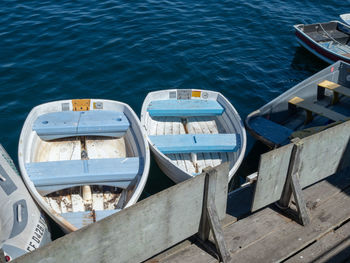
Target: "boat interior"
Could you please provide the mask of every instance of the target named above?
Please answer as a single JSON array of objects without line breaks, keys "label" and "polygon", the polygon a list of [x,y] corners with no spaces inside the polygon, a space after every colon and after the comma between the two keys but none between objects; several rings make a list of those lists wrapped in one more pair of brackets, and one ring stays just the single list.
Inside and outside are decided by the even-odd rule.
[{"label": "boat interior", "polygon": [[250,130],[257,134],[259,137],[263,137],[275,145],[283,145],[289,143],[290,139],[296,137],[305,137],[312,134],[347,120],[350,118],[350,66],[342,62],[338,62],[335,66],[331,66],[294,87],[260,109],[258,113],[247,118],[247,124]]},{"label": "boat interior", "polygon": [[350,53],[350,27],[335,21],[325,23],[321,23],[306,25],[299,25],[298,27],[307,35],[315,41],[322,45],[324,47],[336,53],[342,54],[346,54]]},{"label": "boat interior", "polygon": [[[25,164],[27,173],[33,183],[46,202],[53,210],[78,228],[99,220],[123,208],[132,195],[143,169],[143,163],[142,158],[138,156],[134,148],[136,144],[135,139],[131,131],[128,119],[122,112],[104,111],[65,111],[48,113],[41,115],[34,121],[32,128],[34,132],[31,149],[32,153],[31,161]],[[79,114],[78,121],[73,120]]]},{"label": "boat interior", "polygon": [[[218,101],[214,100],[193,99],[187,100],[163,100],[154,100],[149,103],[147,110],[148,112],[146,122],[147,132],[151,142],[177,166],[191,175],[194,176],[201,173],[203,169],[210,166],[215,167],[223,162],[230,161],[230,167],[232,167],[241,152],[241,141],[240,132],[229,115],[234,113],[228,109],[224,109]],[[173,108],[172,104],[176,105]]]}]

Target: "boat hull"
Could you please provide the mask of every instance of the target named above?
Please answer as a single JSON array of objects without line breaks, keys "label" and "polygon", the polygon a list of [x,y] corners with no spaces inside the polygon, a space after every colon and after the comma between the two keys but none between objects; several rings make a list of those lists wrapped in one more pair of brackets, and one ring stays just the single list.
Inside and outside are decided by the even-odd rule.
[{"label": "boat hull", "polygon": [[[171,93],[181,92],[185,93],[187,91],[196,95],[205,93],[207,97],[217,98],[221,105],[223,105],[225,112],[231,113],[224,116],[220,121],[227,124],[225,128],[227,133],[234,132],[238,133],[240,138],[240,148],[237,154],[227,155],[231,157],[226,157],[226,152],[225,154],[216,153],[216,160],[209,166],[214,166],[218,165],[222,162],[230,161],[230,168],[228,176],[228,181],[231,179],[237,170],[244,156],[246,144],[246,135],[244,126],[237,112],[229,102],[220,94],[216,92],[199,90],[166,90],[162,91],[154,92],[148,95],[144,101],[141,113],[141,124],[145,129],[149,136],[150,134],[151,126],[155,126],[148,123],[152,119],[147,112],[147,108],[150,102],[154,99],[166,98]],[[149,144],[157,163],[160,168],[170,179],[176,183],[184,181],[200,173],[202,168],[206,166],[200,165],[199,171],[193,171],[185,170],[185,167],[189,168],[189,163],[192,157],[192,154],[188,154],[183,155],[179,154],[164,154],[155,147],[149,137],[148,138]],[[199,116],[198,119],[198,123],[194,124],[197,128],[197,132],[200,125],[203,130],[211,129],[209,126],[205,127],[205,121],[201,121]],[[211,156],[210,153],[200,155],[200,158]],[[185,160],[181,167],[178,161],[183,159]],[[205,159],[200,159],[203,162],[210,163],[210,160]],[[175,128],[175,124],[172,124],[173,130],[180,128]],[[184,118],[182,119],[191,120],[191,118],[182,117]],[[226,158],[221,159],[217,156],[222,156]],[[205,120],[206,117],[201,117]],[[184,133],[185,131],[179,132]]]},{"label": "boat hull", "polygon": [[[350,58],[332,51],[319,44],[319,43],[306,34],[302,29],[305,25],[296,25],[294,26],[295,30],[295,35],[299,44],[316,56],[320,58],[322,60],[330,64],[331,64],[339,60],[341,60],[345,62],[350,63]],[[344,25],[342,25],[346,27],[348,26]]]},{"label": "boat hull", "polygon": [[[72,211],[66,211],[67,217],[62,216],[63,210],[61,200],[61,210],[57,211],[57,205],[50,203],[58,198],[46,198],[50,192],[50,188],[41,190],[36,187],[28,174],[28,163],[39,161],[36,159],[48,158],[52,161],[51,155],[47,157],[46,148],[41,148],[37,145],[47,145],[51,142],[46,142],[41,140],[32,128],[33,122],[40,116],[52,112],[59,112],[61,109],[61,105],[68,105],[71,109],[73,104],[72,100],[51,102],[37,106],[30,112],[23,126],[18,149],[19,163],[23,179],[34,198],[47,214],[67,233],[74,231],[86,224],[99,220],[84,202],[82,207]],[[139,119],[132,109],[126,104],[116,101],[96,99],[91,99],[91,109],[97,105],[103,105],[103,109],[107,111],[115,111],[122,112],[127,118],[130,123],[130,127],[123,137],[125,142],[125,148],[127,152],[121,157],[115,157],[115,150],[111,148],[110,137],[98,137],[98,140],[92,140],[95,138],[86,136],[83,142],[93,150],[94,158],[98,162],[98,158],[118,158],[137,157],[141,159],[139,172],[129,185],[121,188],[122,192],[113,205],[115,212],[119,211],[136,203],[140,196],[146,183],[148,176],[150,164],[150,152],[146,136],[141,128]],[[104,216],[109,215],[108,210],[105,203],[101,205],[95,204]],[[97,190],[104,189],[102,185],[107,185],[113,188],[113,183],[108,184],[102,183],[91,185],[91,191],[100,186]],[[106,194],[108,198],[109,193],[103,191],[102,197],[96,192],[97,197],[104,202]],[[85,221],[85,214],[79,216],[76,212],[84,212],[84,208],[87,214],[90,219]],[[73,224],[69,220],[77,220],[78,215],[83,224]],[[80,149],[78,154],[72,153],[74,159],[80,161]],[[64,146],[54,151],[53,152],[61,152],[67,148]],[[112,141],[116,145],[120,144],[118,138]],[[43,149],[41,156],[38,156],[38,149]],[[83,196],[85,190],[81,188],[80,196]],[[87,196],[94,196],[94,191]],[[94,200],[91,207],[94,211]],[[77,186],[72,183],[72,189]],[[69,201],[74,196],[68,196]],[[102,150],[97,147],[104,147]],[[52,142],[57,144],[57,140]],[[71,156],[69,160],[73,160]],[[111,202],[114,200],[112,196]]]},{"label": "boat hull", "polygon": [[4,252],[7,261],[14,259],[24,254],[32,251],[50,242],[51,242],[51,236],[45,216],[39,209],[27,190],[16,169],[11,159],[1,145],[0,146],[0,204],[0,247]]}]

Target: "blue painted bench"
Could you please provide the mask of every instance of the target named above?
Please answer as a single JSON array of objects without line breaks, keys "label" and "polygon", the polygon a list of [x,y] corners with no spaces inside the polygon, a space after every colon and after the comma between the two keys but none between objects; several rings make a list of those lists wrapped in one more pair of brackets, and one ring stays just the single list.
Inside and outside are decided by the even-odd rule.
[{"label": "blue painted bench", "polygon": [[136,176],[142,173],[143,159],[136,157],[129,158],[117,158],[101,159],[79,160],[58,161],[44,162],[37,162],[27,163],[26,166],[27,173],[34,184],[38,189],[48,187],[52,187],[51,192],[70,187],[73,185],[94,185],[98,184],[111,185],[123,188],[126,188]]},{"label": "blue painted bench", "polygon": [[118,137],[123,136],[128,129],[130,124],[123,112],[95,110],[97,111],[70,111],[54,112],[41,115],[35,121],[32,128],[43,140],[52,140],[66,137],[79,136],[105,136]]},{"label": "blue painted bench", "polygon": [[233,152],[237,151],[240,147],[240,138],[238,134],[183,134],[179,135],[167,135],[149,136],[150,139],[153,145],[157,147],[161,152],[165,154],[180,153],[194,153],[217,152]]},{"label": "blue painted bench", "polygon": [[[79,229],[90,224],[94,222],[93,217],[92,211],[86,211],[82,212],[69,212],[60,214],[60,215],[72,224]],[[95,216],[96,222],[101,220],[111,215],[120,211],[120,209],[115,209],[117,210],[95,210]]]},{"label": "blue painted bench", "polygon": [[211,116],[220,115],[223,113],[224,109],[217,101],[211,100],[194,99],[190,100],[182,100],[170,99],[168,100],[158,100],[152,101],[149,105],[147,110],[151,116]]},{"label": "blue painted bench", "polygon": [[294,131],[293,130],[274,122],[265,118],[261,117],[256,117],[252,119],[251,120],[249,124],[253,131],[257,133],[259,135],[265,138],[271,142],[277,145],[284,145],[290,142],[289,137]]}]

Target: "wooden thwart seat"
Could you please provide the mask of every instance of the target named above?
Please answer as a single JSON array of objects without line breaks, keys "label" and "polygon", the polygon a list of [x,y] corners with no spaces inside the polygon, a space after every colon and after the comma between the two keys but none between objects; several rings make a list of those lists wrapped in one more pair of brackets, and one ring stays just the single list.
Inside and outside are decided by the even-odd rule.
[{"label": "wooden thwart seat", "polygon": [[200,99],[182,100],[170,99],[168,100],[156,100],[151,102],[148,107],[147,110],[151,116],[210,116],[221,115],[224,110],[222,106],[216,101],[212,100],[204,100]]},{"label": "wooden thwart seat", "polygon": [[165,154],[180,153],[194,153],[217,152],[234,152],[238,150],[240,146],[240,139],[238,134],[182,134],[180,135],[167,135],[149,136],[151,143],[157,147],[159,151]]},{"label": "wooden thwart seat", "polygon": [[130,124],[124,113],[116,111],[108,111],[97,110],[93,111],[70,111],[54,112],[41,115],[36,119],[33,125],[33,130],[44,140],[52,140],[66,137],[79,136],[86,136],[90,135],[95,136],[104,136],[119,137],[123,136],[128,129]]},{"label": "wooden thwart seat", "polygon": [[318,99],[324,97],[324,93],[325,89],[327,89],[333,91],[333,95],[332,104],[336,104],[339,100],[339,94],[341,94],[345,96],[350,97],[350,89],[338,84],[331,81],[325,80],[318,84],[318,93],[317,95]]},{"label": "wooden thwart seat", "polygon": [[123,188],[129,185],[134,178],[139,174],[142,173],[142,158],[133,157],[131,158],[117,158],[101,159],[79,160],[58,161],[44,162],[35,162],[26,164],[26,169],[29,176],[32,181],[37,188],[44,187],[57,187],[56,191],[60,189],[68,188],[73,185],[88,185],[101,184],[117,186]]},{"label": "wooden thwart seat", "polygon": [[341,114],[331,110],[327,108],[311,102],[309,102],[299,97],[295,97],[288,101],[290,110],[294,110],[298,107],[302,108],[306,111],[307,115],[305,123],[307,123],[311,121],[313,117],[312,118],[312,113],[322,116],[334,121],[344,121],[348,118],[347,117]]}]

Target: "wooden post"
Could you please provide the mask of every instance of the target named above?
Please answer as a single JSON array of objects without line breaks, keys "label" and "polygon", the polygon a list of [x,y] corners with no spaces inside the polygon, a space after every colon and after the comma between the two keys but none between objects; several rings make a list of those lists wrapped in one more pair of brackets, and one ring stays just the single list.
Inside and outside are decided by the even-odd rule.
[{"label": "wooden post", "polygon": [[283,209],[287,209],[289,206],[289,205],[291,198],[292,193],[291,180],[291,176],[294,166],[298,149],[298,145],[294,144],[291,155],[286,180],[282,194],[281,198],[278,202],[277,204],[279,208]]},{"label": "wooden post", "polygon": [[1,248],[0,251],[0,263],[6,263],[5,254],[4,256],[4,252]]},{"label": "wooden post", "polygon": [[282,209],[286,209],[289,208],[292,193],[295,200],[300,223],[305,226],[310,223],[310,219],[308,215],[306,205],[302,194],[302,190],[299,181],[299,170],[298,172],[299,167],[298,163],[300,162],[300,153],[302,148],[302,144],[299,140],[294,142],[294,144],[292,152],[285,185],[281,198],[277,205]]},{"label": "wooden post", "polygon": [[299,174],[295,173],[291,175],[291,181],[292,189],[297,208],[298,211],[299,219],[300,220],[302,225],[305,226],[310,223],[310,219],[307,211],[305,202],[303,196],[301,187],[299,181],[298,175]]},{"label": "wooden post", "polygon": [[226,247],[223,233],[216,208],[215,199],[216,185],[218,174],[221,176],[225,176],[229,175],[222,172],[224,171],[228,171],[228,163],[217,168],[212,168],[204,171],[206,174],[204,188],[203,201],[203,205],[201,223],[199,229],[199,236],[202,241],[205,241],[209,239],[210,230],[212,231],[215,243],[216,248],[222,262],[226,263],[230,261],[230,255]]}]

